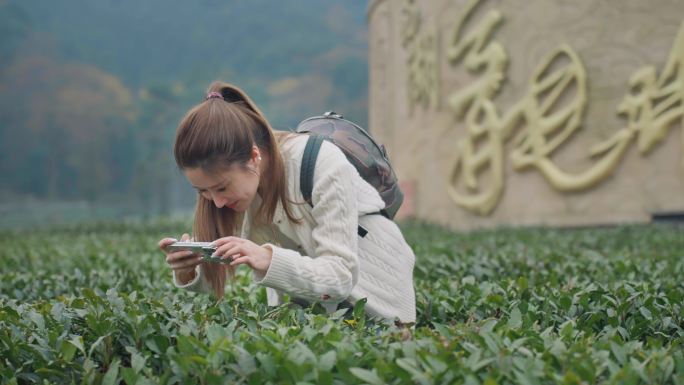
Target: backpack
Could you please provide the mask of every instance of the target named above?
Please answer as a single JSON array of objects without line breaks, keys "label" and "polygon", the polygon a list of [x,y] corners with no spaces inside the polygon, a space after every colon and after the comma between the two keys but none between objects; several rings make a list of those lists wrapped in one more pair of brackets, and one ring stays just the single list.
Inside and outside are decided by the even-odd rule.
[{"label": "backpack", "polygon": [[[309,137],[304,152],[300,173],[300,183],[301,191],[306,201],[312,206],[311,198],[313,186],[313,172],[319,150],[323,140],[327,140],[340,148],[350,162],[357,170],[363,179],[373,186],[379,193],[385,204],[385,208],[377,212],[389,219],[393,219],[403,201],[403,194],[400,190],[396,176],[388,159],[384,145],[378,145],[369,133],[358,125],[345,119],[337,113],[330,111],[321,116],[310,117],[299,123],[295,132],[300,133],[307,133]],[[366,232],[363,228],[359,226],[359,235],[364,236]]]}]

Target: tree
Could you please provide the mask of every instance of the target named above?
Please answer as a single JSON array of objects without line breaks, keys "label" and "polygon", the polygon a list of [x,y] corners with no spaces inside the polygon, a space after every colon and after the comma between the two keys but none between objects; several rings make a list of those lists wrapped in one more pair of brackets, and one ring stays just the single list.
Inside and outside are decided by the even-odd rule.
[{"label": "tree", "polygon": [[47,56],[33,55],[19,57],[0,74],[0,93],[2,101],[0,109],[0,119],[8,124],[3,128],[2,147],[13,157],[2,165],[14,169],[14,187],[23,190],[42,192],[49,198],[85,198],[92,201],[101,193],[113,189],[125,172],[114,164],[113,145],[121,142],[136,116],[130,91],[115,77],[87,64],[79,63],[65,63]]}]

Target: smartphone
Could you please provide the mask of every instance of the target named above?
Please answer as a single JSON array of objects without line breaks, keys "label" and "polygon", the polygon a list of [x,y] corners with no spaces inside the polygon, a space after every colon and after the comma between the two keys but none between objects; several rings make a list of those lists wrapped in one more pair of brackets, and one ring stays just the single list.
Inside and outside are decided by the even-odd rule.
[{"label": "smartphone", "polygon": [[224,260],[217,256],[211,256],[216,251],[216,247],[212,246],[210,242],[182,242],[178,241],[166,247],[166,249],[173,252],[180,251],[186,251],[184,250],[192,251],[196,254],[200,255],[204,261],[215,263],[230,263],[230,260]]}]

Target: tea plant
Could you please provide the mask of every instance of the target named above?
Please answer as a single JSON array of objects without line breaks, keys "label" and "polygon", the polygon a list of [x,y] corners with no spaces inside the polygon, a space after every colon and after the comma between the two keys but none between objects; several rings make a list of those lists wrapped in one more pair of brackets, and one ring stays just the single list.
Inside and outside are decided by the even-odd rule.
[{"label": "tea plant", "polygon": [[305,309],[291,303],[272,308],[267,306],[264,289],[251,283],[247,270],[241,270],[222,302],[174,288],[170,272],[155,244],[162,236],[177,236],[189,229],[189,221],[156,221],[147,223],[127,222],[49,228],[30,231],[0,233],[0,383],[129,384],[189,384],[262,383],[343,384],[354,383],[387,384],[411,383],[426,384],[684,384],[684,229],[674,226],[628,226],[587,230],[509,229],[459,234],[421,223],[402,223],[403,232],[417,255],[415,278],[418,319],[414,328],[387,324],[365,317],[362,301],[347,315],[344,310],[328,316],[317,306]]}]

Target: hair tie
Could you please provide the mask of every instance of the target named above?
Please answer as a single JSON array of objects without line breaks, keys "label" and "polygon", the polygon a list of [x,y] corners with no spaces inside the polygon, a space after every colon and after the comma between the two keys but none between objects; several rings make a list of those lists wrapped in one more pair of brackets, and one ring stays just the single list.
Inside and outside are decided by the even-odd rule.
[{"label": "hair tie", "polygon": [[209,92],[205,98],[205,100],[208,100],[212,98],[217,98],[224,99],[222,94],[220,92],[212,91],[214,92]]}]

